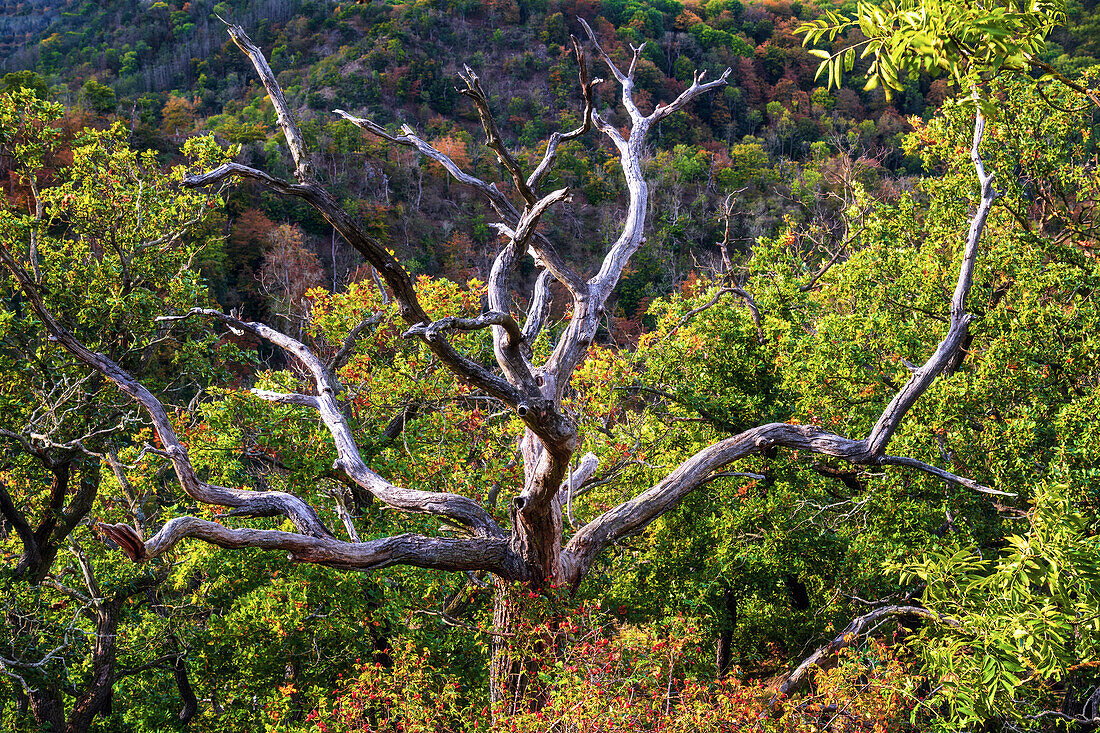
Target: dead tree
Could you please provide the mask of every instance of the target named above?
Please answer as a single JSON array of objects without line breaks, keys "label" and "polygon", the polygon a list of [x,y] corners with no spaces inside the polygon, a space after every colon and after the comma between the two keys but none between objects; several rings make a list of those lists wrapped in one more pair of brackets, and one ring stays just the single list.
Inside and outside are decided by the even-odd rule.
[{"label": "dead tree", "polygon": [[[594,109],[593,88],[601,80],[590,78],[580,45],[574,40],[585,107],[579,128],[551,135],[540,164],[527,174],[503,142],[478,77],[467,67],[461,92],[476,105],[489,147],[510,176],[517,200],[466,171],[406,126],[395,136],[373,122],[336,110],[347,120],[394,145],[409,146],[442,165],[456,180],[478,193],[495,212],[503,239],[488,280],[489,311],[478,317],[431,320],[418,300],[410,277],[382,243],[373,238],[316,179],[312,160],[290,109],[265,58],[240,27],[229,25],[229,36],[251,60],[269,94],[294,163],[296,181],[283,180],[234,162],[186,180],[187,186],[207,186],[231,179],[249,179],[276,193],[303,199],[317,210],[379,273],[408,327],[406,337],[419,339],[447,370],[514,411],[526,426],[519,440],[525,477],[509,507],[510,525],[502,528],[485,508],[466,496],[396,486],[366,465],[342,409],[341,388],[333,369],[302,343],[267,326],[209,310],[197,310],[183,316],[215,319],[231,329],[253,333],[297,358],[312,377],[313,394],[252,391],[258,399],[315,409],[331,434],[338,455],[333,470],[392,508],[435,516],[465,529],[465,536],[437,537],[406,534],[359,542],[338,540],[308,503],[290,492],[254,491],[210,485],[198,477],[160,401],[114,362],[87,349],[45,309],[23,264],[7,252],[1,254],[54,338],[80,361],[108,378],[146,410],[184,491],[197,502],[228,507],[235,516],[286,516],[296,531],[235,528],[190,516],[171,519],[147,540],[125,524],[101,528],[137,562],[160,555],[187,537],[229,548],[256,547],[287,552],[294,560],[362,571],[399,564],[453,571],[489,571],[501,587],[514,580],[536,589],[553,583],[577,586],[602,550],[641,530],[730,463],[778,447],[818,454],[860,466],[901,466],[979,491],[992,491],[971,480],[911,458],[888,455],[887,446],[911,407],[941,372],[966,338],[971,317],[965,308],[984,223],[996,195],[978,152],[985,124],[978,114],[971,154],[981,185],[981,199],[972,221],[951,306],[949,329],[931,357],[889,402],[868,436],[849,438],[809,425],[767,423],[717,442],[690,457],[657,484],[591,520],[567,537],[563,531],[563,486],[580,484],[596,470],[596,459],[586,456],[571,478],[568,469],[581,440],[577,426],[562,408],[563,391],[593,342],[609,298],[632,255],[645,243],[645,217],[650,194],[641,169],[647,134],[656,123],[684,108],[694,99],[724,85],[731,70],[706,83],[701,72],[677,98],[645,115],[634,100],[635,70],[643,49],[636,47],[627,70],[620,69],[601,48],[593,31],[581,20],[591,42],[617,82],[630,125],[626,134]],[[562,143],[594,131],[604,134],[617,151],[628,194],[623,230],[607,250],[599,270],[589,278],[574,269],[537,229],[541,216],[570,194],[566,188],[544,193],[541,187]],[[572,316],[545,363],[532,363],[530,346],[546,321],[552,278],[562,284],[572,302]],[[449,330],[491,329],[498,370],[489,370],[459,352],[448,338]],[[522,325],[512,311],[511,290],[518,261],[530,254],[541,269]],[[508,661],[497,654],[493,666],[493,695],[498,699],[508,685]],[[502,628],[511,624],[504,592],[499,591],[495,619]]]}]

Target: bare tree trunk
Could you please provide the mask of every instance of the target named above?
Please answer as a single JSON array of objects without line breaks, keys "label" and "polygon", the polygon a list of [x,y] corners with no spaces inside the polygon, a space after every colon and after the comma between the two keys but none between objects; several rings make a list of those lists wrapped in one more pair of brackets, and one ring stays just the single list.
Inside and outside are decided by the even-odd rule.
[{"label": "bare tree trunk", "polygon": [[129,595],[121,595],[103,602],[95,611],[95,640],[92,661],[92,673],[87,688],[74,705],[65,728],[66,733],[84,733],[89,730],[96,715],[105,714],[109,711],[116,677],[117,636],[122,607]]},{"label": "bare tree trunk", "polygon": [[525,688],[521,664],[515,657],[515,640],[518,629],[516,622],[515,605],[517,590],[512,583],[494,578],[493,636],[491,647],[490,674],[490,700],[493,706],[494,716],[508,716],[515,712],[516,701],[522,697]]},{"label": "bare tree trunk", "polygon": [[199,703],[189,680],[188,671],[185,658],[181,655],[176,658],[173,664],[173,676],[183,704],[179,713],[178,718],[183,726],[187,726],[199,711]]},{"label": "bare tree trunk", "polygon": [[494,718],[501,719],[521,712],[536,712],[544,707],[548,698],[548,691],[540,680],[540,670],[560,657],[565,648],[565,637],[552,631],[557,627],[562,615],[558,609],[552,609],[548,617],[530,610],[533,592],[527,584],[496,580],[494,584],[494,605],[492,653],[490,663],[490,698],[494,708]]}]

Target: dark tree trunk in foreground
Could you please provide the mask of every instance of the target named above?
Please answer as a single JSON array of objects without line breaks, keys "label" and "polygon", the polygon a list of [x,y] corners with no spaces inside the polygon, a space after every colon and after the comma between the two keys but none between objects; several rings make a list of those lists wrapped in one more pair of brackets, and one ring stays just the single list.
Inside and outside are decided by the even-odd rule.
[{"label": "dark tree trunk in foreground", "polygon": [[735,591],[727,588],[722,594],[724,617],[720,626],[716,657],[716,665],[718,677],[723,677],[728,674],[732,666],[732,643],[737,624],[737,596]]}]

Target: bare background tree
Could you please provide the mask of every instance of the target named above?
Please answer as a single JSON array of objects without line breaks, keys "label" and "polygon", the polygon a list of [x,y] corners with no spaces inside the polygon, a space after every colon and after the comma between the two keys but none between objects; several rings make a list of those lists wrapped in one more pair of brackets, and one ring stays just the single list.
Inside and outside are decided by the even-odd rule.
[{"label": "bare background tree", "polygon": [[[584,484],[598,468],[595,456],[586,455],[569,475],[581,438],[577,424],[562,407],[563,393],[597,335],[609,299],[633,254],[644,245],[649,190],[641,168],[652,126],[725,83],[730,71],[709,82],[700,72],[677,98],[645,114],[635,101],[634,74],[643,49],[637,46],[626,70],[619,68],[603,51],[594,32],[581,20],[591,42],[619,86],[630,129],[624,132],[594,108],[593,87],[602,80],[590,78],[581,45],[573,39],[585,107],[579,128],[550,136],[541,162],[528,174],[504,144],[479,78],[467,67],[460,92],[474,103],[485,132],[485,142],[509,176],[513,197],[465,170],[406,126],[395,136],[373,122],[336,110],[341,116],[391,144],[411,147],[442,165],[457,181],[479,193],[496,215],[503,241],[488,279],[488,311],[477,318],[429,318],[401,264],[349,214],[315,177],[316,166],[267,60],[239,26],[229,25],[230,37],[251,60],[271,98],[294,163],[296,181],[283,180],[234,162],[186,180],[188,187],[208,186],[234,178],[252,179],[273,192],[302,199],[315,208],[377,272],[407,325],[406,337],[420,340],[449,371],[515,412],[526,427],[517,439],[523,462],[523,480],[509,506],[510,525],[502,528],[485,508],[466,496],[396,486],[367,466],[346,419],[334,362],[326,363],[299,340],[266,326],[207,309],[165,317],[165,321],[200,316],[269,341],[305,367],[313,383],[313,394],[252,390],[257,399],[315,409],[333,438],[337,453],[334,470],[391,508],[434,516],[466,530],[464,536],[440,537],[407,534],[360,542],[337,539],[307,502],[289,492],[236,490],[200,480],[159,399],[106,356],[88,350],[47,311],[25,266],[8,251],[1,255],[52,336],[81,362],[106,377],[145,409],[185,492],[196,501],[230,508],[233,516],[286,516],[296,531],[235,528],[190,516],[171,519],[148,539],[128,524],[100,526],[135,562],[158,556],[188,537],[230,548],[257,547],[288,552],[295,560],[364,571],[399,564],[453,571],[489,571],[497,584],[494,620],[498,637],[515,623],[507,599],[513,581],[535,590],[554,584],[577,587],[601,551],[648,525],[734,460],[780,447],[837,458],[861,466],[903,466],[979,491],[1000,493],[921,461],[887,454],[888,443],[910,409],[963,346],[971,318],[965,310],[983,227],[995,195],[979,153],[985,123],[978,112],[971,154],[981,186],[981,200],[971,224],[952,301],[949,329],[924,366],[916,367],[865,438],[851,438],[806,425],[767,423],[720,441],[696,453],[653,486],[566,535],[562,525],[568,487]],[[575,270],[537,229],[548,210],[569,197],[569,190],[542,191],[562,143],[589,134],[593,129],[606,136],[616,149],[629,196],[620,234],[607,249],[598,272],[589,276]],[[571,302],[571,318],[544,363],[532,363],[532,344],[548,321],[552,279],[562,284]],[[493,700],[513,700],[523,684],[522,665],[497,644],[491,669]],[[491,328],[497,369],[489,369],[456,350],[447,332]],[[541,269],[524,316],[514,313],[518,263],[530,255]],[[354,349],[355,329],[340,353]]]}]

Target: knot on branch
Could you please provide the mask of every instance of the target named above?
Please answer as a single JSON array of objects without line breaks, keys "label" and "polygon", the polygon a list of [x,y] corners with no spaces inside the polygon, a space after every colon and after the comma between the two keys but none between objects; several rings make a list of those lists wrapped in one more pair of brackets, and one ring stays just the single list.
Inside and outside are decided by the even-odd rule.
[{"label": "knot on branch", "polygon": [[133,562],[141,562],[148,558],[144,542],[132,527],[123,523],[113,524],[95,523],[95,529],[118,546]]}]

